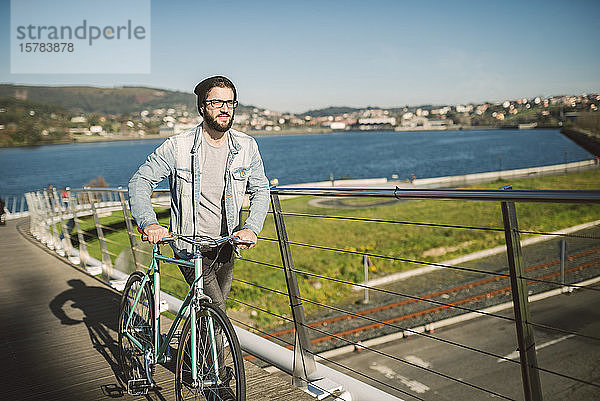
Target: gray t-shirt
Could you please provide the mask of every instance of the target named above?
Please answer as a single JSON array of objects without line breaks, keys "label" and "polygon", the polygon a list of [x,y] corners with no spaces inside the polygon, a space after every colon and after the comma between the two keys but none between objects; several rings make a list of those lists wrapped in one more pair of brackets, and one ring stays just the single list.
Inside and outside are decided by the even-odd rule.
[{"label": "gray t-shirt", "polygon": [[198,211],[197,230],[197,235],[204,235],[212,237],[217,237],[227,233],[227,227],[224,212],[224,201],[225,171],[227,158],[229,149],[227,140],[219,147],[212,146],[205,137],[202,143],[202,152],[204,156],[204,162],[202,168],[201,183],[200,206]]}]

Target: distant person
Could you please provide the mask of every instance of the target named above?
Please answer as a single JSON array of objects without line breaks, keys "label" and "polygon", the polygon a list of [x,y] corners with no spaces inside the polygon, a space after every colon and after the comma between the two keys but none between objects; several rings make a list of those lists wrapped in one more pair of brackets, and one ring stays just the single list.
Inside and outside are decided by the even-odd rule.
[{"label": "distant person", "polygon": [[[69,211],[69,194],[66,190],[61,192],[61,200],[66,213],[70,212]],[[65,225],[66,231],[69,235],[69,238],[75,224],[73,216],[72,218],[68,219]],[[65,232],[61,231],[60,238],[61,242],[65,237]]]},{"label": "distant person", "polygon": [[47,193],[49,203],[52,210],[56,212],[57,210],[58,212],[58,205],[55,204],[54,197],[54,188],[52,184],[49,184],[46,191]]},{"label": "distant person", "polygon": [[2,198],[0,198],[0,225],[6,225],[5,204]]},{"label": "distant person", "polygon": [[[238,104],[235,85],[224,76],[215,76],[202,81],[195,88],[198,110],[203,119],[202,123],[191,130],[169,138],[151,154],[132,177],[129,183],[129,199],[133,218],[148,236],[150,242],[155,243],[169,235],[169,230],[159,224],[150,200],[153,189],[168,176],[171,192],[171,211],[170,230],[179,234],[215,237],[232,234],[241,239],[256,242],[263,225],[269,206],[269,182],[264,173],[263,163],[256,142],[252,137],[231,128],[235,110]],[[234,270],[234,248],[228,244],[219,250],[203,254],[204,291],[222,311],[226,311],[226,299],[231,287]],[[177,240],[172,246],[177,258],[191,259],[191,245]],[[246,190],[250,192],[249,216],[242,225],[240,213]],[[195,273],[193,268],[179,266],[188,284],[193,283]],[[225,386],[218,389],[223,400],[235,399],[231,389]],[[213,268],[209,268],[216,258]]]}]

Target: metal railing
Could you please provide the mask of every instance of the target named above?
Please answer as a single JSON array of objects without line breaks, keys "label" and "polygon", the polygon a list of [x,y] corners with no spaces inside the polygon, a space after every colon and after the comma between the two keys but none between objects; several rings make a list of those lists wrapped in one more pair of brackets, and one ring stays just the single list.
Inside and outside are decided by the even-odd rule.
[{"label": "metal railing", "polygon": [[24,195],[9,195],[2,198],[4,205],[4,210],[7,221],[8,220],[24,217],[28,215],[28,206]]},{"label": "metal railing", "polygon": [[[382,352],[375,347],[385,339],[419,336],[454,347],[520,365],[524,399],[542,400],[541,371],[585,386],[600,387],[598,383],[539,366],[536,356],[534,329],[550,330],[595,341],[600,338],[534,322],[529,307],[529,288],[538,284],[565,290],[579,289],[598,290],[590,285],[600,281],[597,276],[578,282],[565,283],[565,262],[561,260],[560,280],[554,273],[533,277],[534,272],[546,268],[547,264],[525,267],[521,235],[568,238],[599,238],[565,232],[519,230],[515,202],[600,204],[600,191],[562,191],[516,190],[506,187],[498,190],[372,189],[348,188],[271,188],[271,215],[275,237],[261,236],[260,241],[278,245],[280,257],[279,262],[242,258],[243,262],[281,273],[286,288],[270,288],[259,282],[236,277],[235,284],[286,298],[290,313],[281,313],[256,304],[257,299],[241,299],[234,295],[229,299],[254,312],[270,316],[283,323],[280,329],[269,329],[233,319],[243,348],[248,353],[290,374],[294,384],[319,397],[330,394],[341,399],[366,400],[391,400],[406,396],[412,399],[425,399],[417,394],[377,379],[367,373],[350,368],[330,357],[341,349],[366,350],[408,366],[498,398],[513,399],[499,391]],[[136,239],[124,189],[103,189],[83,188],[32,192],[25,195],[30,209],[30,232],[42,242],[92,274],[101,275],[115,287],[122,286],[130,268],[115,268],[128,253],[133,269],[143,269],[150,253]],[[286,220],[299,219],[422,227],[443,230],[463,230],[503,234],[508,264],[508,272],[376,252],[377,249],[355,250],[322,243],[290,240]],[[281,199],[291,196],[372,198],[482,201],[499,203],[503,224],[497,227],[398,220],[359,216],[340,216],[283,210]],[[359,258],[360,269],[368,270],[368,258],[422,266],[426,269],[483,275],[487,278],[450,287],[430,294],[411,294],[378,286],[367,280],[361,282],[343,277],[328,277],[316,271],[296,266],[294,254],[306,250],[344,255]],[[519,360],[433,335],[433,330],[460,320],[467,316],[482,316],[509,321],[514,324],[519,352]],[[403,300],[378,306],[380,310],[409,305],[430,305],[406,315],[386,319],[377,317],[373,308],[359,310],[333,305],[302,295],[298,277],[317,280]],[[509,293],[511,300],[503,308],[512,308],[514,316],[508,317],[498,313],[502,305],[483,308],[469,305],[487,297]],[[482,295],[451,302],[445,300],[449,294],[497,283],[498,287]],[[305,305],[326,310],[335,316],[309,322],[305,314]],[[342,320],[362,321],[366,323],[345,330],[331,331],[331,325]],[[155,208],[169,209],[168,191],[162,189],[153,200]],[[384,331],[383,336],[359,340],[351,336],[374,329]],[[170,304],[164,308],[176,310],[178,301],[172,294],[165,294]],[[427,316],[442,312],[449,314],[447,318],[434,322]],[[127,240],[115,240],[120,233],[126,234]],[[586,257],[590,253],[582,252],[571,257]],[[183,282],[177,273],[168,277]],[[504,280],[511,281],[507,287],[499,284]],[[412,327],[402,322],[417,322]],[[329,341],[333,345],[321,346]],[[336,366],[336,370],[324,364]]]}]

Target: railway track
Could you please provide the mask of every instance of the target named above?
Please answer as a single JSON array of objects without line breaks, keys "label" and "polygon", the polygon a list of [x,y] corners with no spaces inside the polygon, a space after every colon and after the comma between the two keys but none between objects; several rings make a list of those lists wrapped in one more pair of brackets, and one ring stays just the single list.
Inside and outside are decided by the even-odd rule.
[{"label": "railway track", "polygon": [[[314,330],[309,330],[314,351],[318,352],[348,344],[342,338],[352,341],[363,340],[413,327],[487,306],[512,300],[509,279],[506,275],[490,272],[491,276],[487,278],[464,283],[441,290],[431,292],[401,300],[347,313],[339,312],[334,316],[309,322],[307,326]],[[549,282],[557,283],[561,273],[557,268],[561,262],[558,258],[550,261],[529,266],[525,269],[528,286],[532,292],[539,292],[558,286]],[[571,267],[565,270],[566,283],[579,281],[576,275],[587,269],[600,267],[600,248],[593,248],[570,255],[568,260]],[[294,327],[272,332],[264,336],[271,339],[277,338],[288,344],[294,343]],[[398,298],[407,297],[399,294]]]}]

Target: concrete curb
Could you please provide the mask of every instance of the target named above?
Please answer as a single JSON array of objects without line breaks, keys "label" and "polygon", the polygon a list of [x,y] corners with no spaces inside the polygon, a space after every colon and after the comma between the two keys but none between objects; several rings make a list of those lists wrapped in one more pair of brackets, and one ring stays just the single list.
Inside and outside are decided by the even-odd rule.
[{"label": "concrete curb", "polygon": [[413,180],[413,186],[418,187],[434,188],[477,184],[491,182],[501,179],[512,179],[563,174],[571,172],[577,172],[597,168],[594,160],[584,160],[570,163],[519,169],[507,170],[451,176],[417,179]]},{"label": "concrete curb", "polygon": [[[400,272],[383,277],[370,280],[366,283],[362,285],[372,287],[386,284],[425,274],[444,268],[440,266],[426,266],[404,272]],[[568,234],[595,226],[600,225],[600,220],[574,226],[553,232],[554,235],[542,235],[526,239],[520,242],[523,247],[555,238],[555,234]],[[475,260],[505,252],[506,252],[506,245],[476,252],[453,259],[438,263],[444,265],[455,265],[469,261]],[[353,291],[365,290],[363,286],[352,286]]]}]

